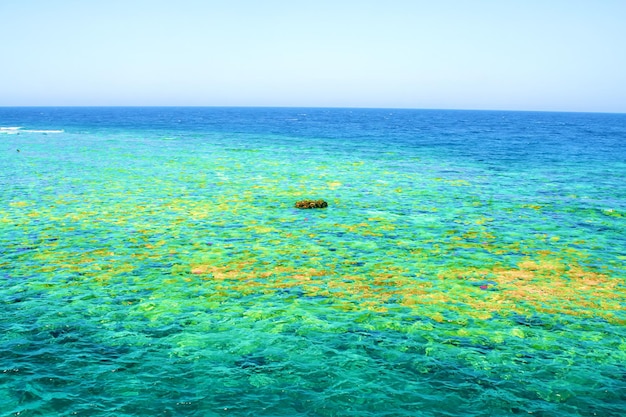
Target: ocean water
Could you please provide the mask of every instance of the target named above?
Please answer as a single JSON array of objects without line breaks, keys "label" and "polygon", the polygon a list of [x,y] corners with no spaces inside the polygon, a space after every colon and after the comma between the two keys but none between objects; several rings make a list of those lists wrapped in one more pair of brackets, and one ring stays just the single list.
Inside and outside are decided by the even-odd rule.
[{"label": "ocean water", "polygon": [[[554,416],[626,416],[626,114],[604,114],[358,109],[186,108],[0,108],[0,414],[8,416]],[[293,207],[301,199],[326,199],[328,208],[304,210]]]}]

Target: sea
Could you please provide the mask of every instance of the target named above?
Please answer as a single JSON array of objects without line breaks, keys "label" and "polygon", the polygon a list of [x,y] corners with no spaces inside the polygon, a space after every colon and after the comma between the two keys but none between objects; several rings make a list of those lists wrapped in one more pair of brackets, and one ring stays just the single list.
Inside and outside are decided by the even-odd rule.
[{"label": "sea", "polygon": [[[1,416],[391,416],[626,416],[626,114],[435,110],[310,108],[95,107],[1,107],[0,112],[0,410]],[[325,200],[326,208],[299,209],[297,201]]]}]

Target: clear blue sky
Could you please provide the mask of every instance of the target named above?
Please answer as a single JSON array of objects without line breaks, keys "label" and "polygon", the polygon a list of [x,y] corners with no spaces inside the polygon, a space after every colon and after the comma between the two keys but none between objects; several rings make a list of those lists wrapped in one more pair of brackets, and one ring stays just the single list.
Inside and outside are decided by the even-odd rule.
[{"label": "clear blue sky", "polygon": [[0,0],[0,105],[166,105],[384,107],[626,112],[626,0],[185,0]]}]

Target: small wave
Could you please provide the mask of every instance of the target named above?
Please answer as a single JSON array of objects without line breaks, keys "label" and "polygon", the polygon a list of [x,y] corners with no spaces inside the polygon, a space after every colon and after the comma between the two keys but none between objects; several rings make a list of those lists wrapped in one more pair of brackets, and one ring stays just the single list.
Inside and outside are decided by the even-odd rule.
[{"label": "small wave", "polygon": [[64,130],[44,129],[22,129],[22,127],[0,127],[0,134],[11,134],[28,133],[32,133],[51,134],[64,133]]},{"label": "small wave", "polygon": [[14,134],[18,133],[21,128],[22,127],[0,127],[0,135],[1,133],[8,134]]},{"label": "small wave", "polygon": [[30,133],[40,133],[49,134],[60,133],[64,133],[64,130],[21,130],[21,132]]}]

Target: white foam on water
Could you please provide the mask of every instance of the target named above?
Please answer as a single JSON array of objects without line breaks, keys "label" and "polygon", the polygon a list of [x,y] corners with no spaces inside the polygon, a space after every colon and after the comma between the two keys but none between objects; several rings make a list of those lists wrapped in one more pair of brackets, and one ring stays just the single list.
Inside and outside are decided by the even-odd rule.
[{"label": "white foam on water", "polygon": [[64,130],[21,130],[21,132],[30,133],[40,133],[49,134],[60,133],[64,133]]},{"label": "white foam on water", "polygon": [[5,134],[15,134],[19,132],[21,128],[22,127],[0,127],[0,134],[4,133]]},{"label": "white foam on water", "polygon": [[0,127],[0,134],[9,134],[30,133],[53,134],[64,133],[64,130],[46,129],[22,129],[22,127]]}]

